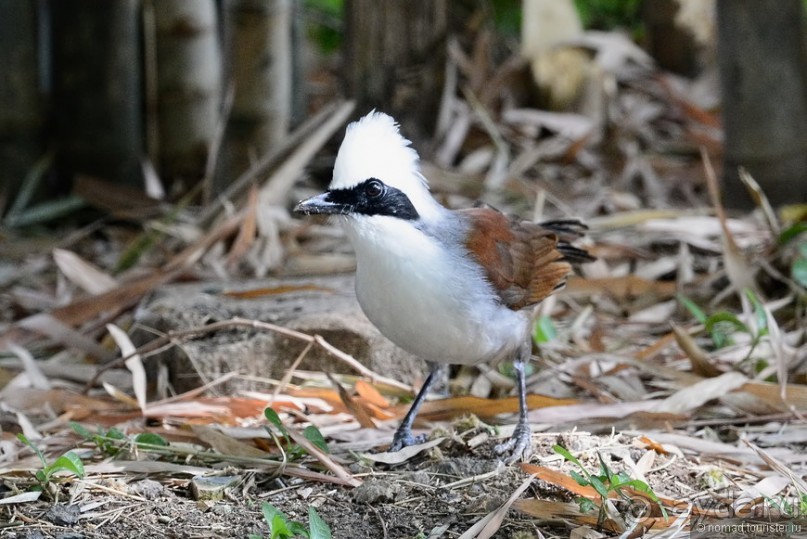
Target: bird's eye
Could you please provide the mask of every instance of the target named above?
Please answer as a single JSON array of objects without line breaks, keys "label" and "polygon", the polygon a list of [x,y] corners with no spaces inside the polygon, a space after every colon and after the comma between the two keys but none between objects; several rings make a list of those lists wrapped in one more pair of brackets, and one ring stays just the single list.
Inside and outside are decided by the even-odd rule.
[{"label": "bird's eye", "polygon": [[371,198],[375,198],[380,196],[384,192],[384,187],[382,183],[378,180],[373,179],[367,182],[365,186],[364,191],[367,196]]}]

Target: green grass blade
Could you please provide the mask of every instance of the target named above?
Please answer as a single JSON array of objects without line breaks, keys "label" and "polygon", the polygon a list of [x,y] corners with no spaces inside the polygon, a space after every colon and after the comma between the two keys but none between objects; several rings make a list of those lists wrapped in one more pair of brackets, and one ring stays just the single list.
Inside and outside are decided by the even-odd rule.
[{"label": "green grass blade", "polygon": [[310,539],[331,539],[331,530],[327,524],[318,514],[314,507],[310,505],[309,510],[309,519]]}]

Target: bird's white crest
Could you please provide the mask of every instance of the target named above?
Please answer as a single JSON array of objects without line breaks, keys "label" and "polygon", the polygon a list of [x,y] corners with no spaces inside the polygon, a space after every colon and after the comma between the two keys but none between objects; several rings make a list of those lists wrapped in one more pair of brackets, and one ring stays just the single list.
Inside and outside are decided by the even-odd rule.
[{"label": "bird's white crest", "polygon": [[427,182],[420,172],[418,153],[411,146],[411,142],[401,135],[396,121],[389,115],[374,111],[347,126],[346,133],[337,155],[330,190],[350,188],[371,178],[375,178],[390,186],[398,189],[408,196],[415,208],[424,219],[439,213],[441,208],[430,194]]}]

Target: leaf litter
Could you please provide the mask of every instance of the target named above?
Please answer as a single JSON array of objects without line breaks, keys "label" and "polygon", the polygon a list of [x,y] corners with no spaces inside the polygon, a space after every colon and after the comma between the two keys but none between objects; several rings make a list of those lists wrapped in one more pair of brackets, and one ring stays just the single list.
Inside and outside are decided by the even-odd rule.
[{"label": "leaf litter", "polygon": [[[747,171],[742,173],[759,207],[755,213],[729,216],[721,204],[712,162],[721,145],[717,115],[688,100],[685,83],[651,67],[642,53],[620,37],[593,32],[583,39],[613,86],[593,115],[538,111],[503,98],[515,60],[495,70],[479,42],[465,51],[459,40],[452,41],[434,152],[423,163],[436,195],[451,206],[469,206],[478,198],[513,213],[584,217],[591,228],[587,248],[599,258],[544,308],[537,355],[528,378],[535,456],[520,467],[500,467],[490,449],[511,431],[517,404],[507,366],[453,369],[445,396],[434,395],[424,406],[417,425],[431,440],[395,454],[384,451],[419,381],[402,381],[397,372],[376,372],[326,336],[290,329],[269,321],[232,316],[165,333],[154,327],[145,342],[132,339],[145,298],[172,282],[349,272],[353,261],[339,229],[328,223],[292,220],[289,203],[313,190],[300,176],[352,112],[351,102],[330,103],[234,183],[228,194],[200,209],[137,197],[150,214],[125,212],[130,194],[102,189],[104,200],[87,199],[127,224],[107,222],[42,238],[17,227],[4,232],[0,252],[14,270],[0,272],[0,533],[21,537],[75,532],[87,537],[244,536],[262,533],[261,500],[301,521],[313,506],[338,537],[366,538],[564,536],[591,537],[685,537],[701,520],[749,516],[798,521],[807,505],[807,388],[807,339],[805,335],[804,212],[791,207],[777,215]],[[279,334],[302,344],[279,379],[243,369],[207,377],[201,389],[173,392],[171,376],[157,365],[160,352],[227,332]],[[312,292],[339,294],[314,283],[270,284],[247,290],[232,287],[225,294],[240,302]],[[237,477],[218,502],[193,498],[194,477]],[[38,451],[48,464],[71,452],[83,465],[83,478],[67,469],[52,472],[37,491]],[[328,370],[306,368],[306,359],[317,351],[329,357]],[[49,507],[77,507],[74,521],[55,518]],[[7,225],[31,222],[21,199]],[[85,178],[76,186],[85,195],[98,180]],[[260,388],[225,389],[244,379]]]}]

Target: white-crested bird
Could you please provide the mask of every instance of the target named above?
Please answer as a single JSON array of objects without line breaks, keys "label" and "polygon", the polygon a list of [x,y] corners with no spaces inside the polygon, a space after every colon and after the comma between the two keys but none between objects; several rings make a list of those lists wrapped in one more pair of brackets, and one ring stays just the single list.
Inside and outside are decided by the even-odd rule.
[{"label": "white-crested bird", "polygon": [[525,366],[532,353],[531,334],[536,304],[564,285],[573,263],[593,260],[588,253],[568,243],[582,235],[585,226],[575,219],[540,223],[513,220],[489,206],[449,211],[431,196],[425,177],[419,171],[418,154],[402,136],[394,119],[383,113],[373,112],[348,126],[337,156],[329,190],[296,205],[295,213],[337,215],[357,254],[356,294],[363,311],[379,331],[399,347],[428,361],[433,367],[394,436],[391,452],[423,440],[413,436],[410,428],[435,375],[434,363],[475,364],[512,359],[519,389],[519,421],[511,439],[495,448],[510,462],[529,455],[531,438],[527,417]]}]

